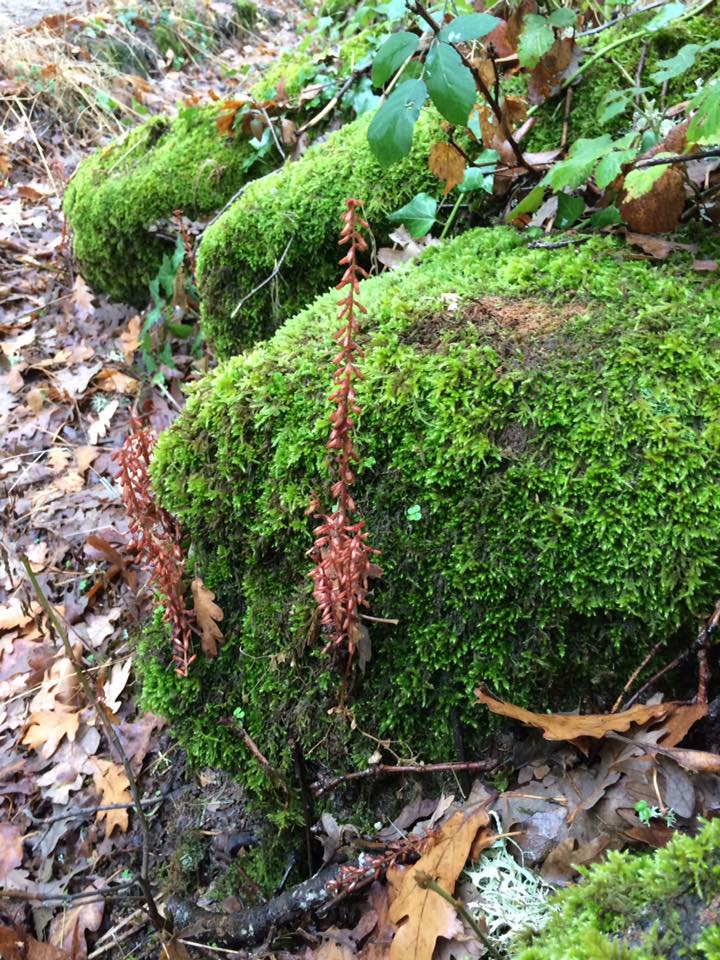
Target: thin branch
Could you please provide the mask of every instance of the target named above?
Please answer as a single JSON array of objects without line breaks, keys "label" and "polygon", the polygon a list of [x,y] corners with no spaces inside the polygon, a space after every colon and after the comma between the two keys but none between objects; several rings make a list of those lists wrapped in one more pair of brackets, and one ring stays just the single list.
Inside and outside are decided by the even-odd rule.
[{"label": "thin branch", "polygon": [[231,319],[235,318],[243,305],[248,300],[263,288],[275,278],[280,270],[295,237],[291,237],[288,241],[286,246],[280,258],[276,263],[271,274],[267,277],[247,294],[241,298],[231,313]]},{"label": "thin branch", "polygon": [[655,157],[644,160],[637,161],[634,165],[633,169],[643,169],[661,165],[669,165],[675,163],[689,163],[697,160],[701,160],[716,157],[720,157],[720,148],[714,147],[688,154],[662,157]]},{"label": "thin branch", "polygon": [[23,566],[50,624],[62,642],[67,658],[70,662],[88,701],[92,705],[108,739],[122,763],[129,785],[142,837],[142,857],[139,881],[144,895],[151,921],[158,931],[168,930],[168,922],[160,915],[149,880],[150,827],[143,811],[143,805],[138,784],[118,735],[101,704],[81,665],[76,658],[66,630],[44,593],[30,565],[28,558],[25,555],[22,559]]},{"label": "thin branch", "polygon": [[[502,129],[519,165],[529,172],[535,172],[533,168],[525,158],[517,142],[513,136],[499,102],[490,90],[476,67],[456,45],[451,44],[459,55],[463,64],[471,73],[477,88],[490,107],[498,123]],[[425,8],[419,0],[414,0],[410,7],[430,28],[437,39],[440,33],[441,27]]]},{"label": "thin branch", "polygon": [[145,900],[144,896],[127,894],[122,892],[133,886],[134,882],[107,888],[108,889],[87,890],[71,894],[63,894],[51,895],[20,890],[10,889],[0,890],[0,899],[14,900],[23,902],[44,904],[55,903],[61,904],[83,902],[95,902],[111,900],[129,900],[134,899]]},{"label": "thin branch", "polygon": [[607,29],[614,27],[639,14],[648,12],[666,5],[671,0],[657,0],[655,2],[634,10],[622,16],[617,17],[597,26],[581,32],[577,33],[576,37],[580,38],[595,35]]},{"label": "thin branch", "polygon": [[397,766],[389,765],[375,765],[361,771],[352,772],[333,779],[325,784],[319,781],[312,785],[313,794],[316,798],[334,790],[339,786],[349,782],[388,776],[426,774],[466,771],[471,772],[490,772],[500,764],[498,760],[483,760],[481,761],[455,762],[437,764]]}]

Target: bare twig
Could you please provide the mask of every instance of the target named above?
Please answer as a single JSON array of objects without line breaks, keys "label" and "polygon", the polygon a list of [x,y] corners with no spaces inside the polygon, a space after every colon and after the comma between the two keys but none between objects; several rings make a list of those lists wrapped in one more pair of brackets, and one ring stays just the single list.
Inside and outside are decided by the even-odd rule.
[{"label": "bare twig", "polygon": [[720,148],[716,147],[687,154],[674,155],[663,157],[656,157],[640,160],[634,163],[634,169],[642,169],[660,165],[669,165],[675,163],[688,163],[699,160],[716,157],[720,157]]},{"label": "bare twig", "polygon": [[238,723],[231,717],[224,717],[219,721],[223,726],[227,726],[239,735],[252,755],[253,755],[273,786],[286,796],[290,793],[288,786],[282,776],[270,763],[261,751],[244,726]]},{"label": "bare twig", "polygon": [[44,904],[55,903],[61,904],[82,902],[86,903],[113,900],[145,900],[144,896],[128,894],[124,892],[135,884],[127,883],[105,889],[86,890],[72,894],[63,894],[51,895],[24,890],[6,889],[0,890],[0,899],[14,900],[23,902]]},{"label": "bare twig", "polygon": [[243,305],[248,300],[263,288],[275,278],[280,270],[295,237],[291,237],[288,241],[286,246],[280,258],[276,263],[270,275],[264,279],[261,283],[256,286],[237,303],[231,314],[231,319],[235,318]]},{"label": "bare twig", "polygon": [[667,641],[664,637],[656,643],[643,660],[633,672],[618,696],[610,712],[612,714],[616,713],[620,708],[624,697],[642,671],[655,656],[659,650]]},{"label": "bare twig", "polygon": [[52,628],[62,641],[66,657],[70,662],[88,701],[93,707],[106,735],[122,764],[127,778],[142,837],[142,855],[139,882],[142,889],[152,923],[159,932],[168,929],[168,921],[160,915],[149,879],[150,829],[143,808],[143,803],[137,781],[119,738],[85,673],[81,664],[77,661],[66,629],[45,595],[30,565],[28,558],[23,556],[22,564]]},{"label": "bare twig", "polygon": [[346,783],[360,780],[371,779],[387,776],[395,776],[467,771],[472,772],[490,772],[500,764],[498,760],[483,760],[481,761],[453,762],[437,764],[396,766],[390,765],[375,765],[361,771],[352,772],[323,783],[319,781],[312,785],[313,794],[317,798],[329,792]]}]

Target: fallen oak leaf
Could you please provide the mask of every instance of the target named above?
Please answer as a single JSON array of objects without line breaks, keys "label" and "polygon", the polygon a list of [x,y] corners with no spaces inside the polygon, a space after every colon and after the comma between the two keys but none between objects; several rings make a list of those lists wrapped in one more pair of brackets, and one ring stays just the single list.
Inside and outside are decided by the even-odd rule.
[{"label": "fallen oak leaf", "polygon": [[699,719],[692,707],[673,701],[652,705],[637,705],[625,711],[612,714],[590,714],[586,715],[566,714],[539,714],[493,698],[479,688],[475,692],[478,702],[486,706],[494,713],[517,720],[529,726],[541,729],[545,740],[562,740],[572,742],[587,754],[581,739],[588,737],[598,740],[618,731],[627,731],[633,724],[642,725],[652,721],[657,721],[688,709]]},{"label": "fallen oak leaf", "polygon": [[141,336],[141,321],[140,316],[136,314],[129,322],[127,329],[120,334],[120,339],[125,362],[128,366],[132,361],[135,353],[138,348]]},{"label": "fallen oak leaf", "polygon": [[97,419],[91,421],[87,431],[90,444],[93,445],[97,444],[98,440],[106,436],[112,419],[119,406],[119,400],[113,400],[102,409]]},{"label": "fallen oak leaf", "polygon": [[128,828],[128,809],[131,802],[130,786],[128,778],[121,766],[110,761],[99,759],[93,759],[93,765],[94,769],[93,778],[95,786],[101,796],[103,805],[122,804],[128,804],[123,809],[105,810],[99,810],[96,815],[96,823],[105,820],[106,837],[110,836],[116,827],[125,833]]},{"label": "fallen oak leaf", "polygon": [[23,857],[23,838],[21,830],[17,825],[2,821],[0,825],[0,887],[4,884],[9,872],[21,866]]},{"label": "fallen oak leaf", "polygon": [[712,774],[720,774],[720,755],[704,751],[673,747],[665,747],[638,739],[631,741],[615,732],[608,736],[631,743],[647,751],[649,755],[658,754],[672,759],[680,766],[689,771],[701,774],[707,773]]},{"label": "fallen oak leaf", "polygon": [[96,311],[93,302],[93,296],[92,292],[82,277],[78,274],[75,280],[70,296],[70,300],[74,311],[80,320],[85,320]]},{"label": "fallen oak leaf", "polygon": [[54,945],[36,940],[25,930],[18,926],[11,927],[0,924],[0,956],[5,960],[73,960],[70,954],[64,950]]},{"label": "fallen oak leaf", "polygon": [[688,244],[676,242],[662,237],[649,234],[638,233],[631,231],[626,231],[626,241],[632,245],[638,247],[655,260],[661,261],[666,259],[672,253],[676,251],[693,253],[697,252],[697,244]]},{"label": "fallen oak leaf", "polygon": [[[390,946],[389,960],[431,960],[438,937],[451,938],[456,927],[456,914],[453,907],[432,890],[421,888],[416,879],[418,873],[428,875],[452,897],[458,877],[464,867],[477,834],[489,825],[489,816],[486,809],[481,807],[467,812],[459,811],[444,824],[432,848],[403,874],[397,895],[390,907],[389,918],[398,928]],[[496,838],[494,834],[488,834],[486,845],[490,845]]]},{"label": "fallen oak leaf", "polygon": [[[89,932],[96,932],[99,928],[102,921],[104,910],[104,902],[99,897],[98,900],[87,901],[60,913],[53,919],[49,934],[50,943],[64,951],[75,960],[87,960],[87,946],[85,934]],[[98,889],[95,885],[85,888],[89,894]]]},{"label": "fallen oak leaf", "polygon": [[214,602],[215,594],[206,587],[201,578],[195,578],[191,584],[195,612],[199,626],[202,632],[201,645],[203,652],[210,657],[217,657],[217,642],[223,639],[223,634],[215,621],[222,621],[224,617],[222,609]]},{"label": "fallen oak leaf", "polygon": [[43,759],[49,759],[56,750],[65,735],[71,743],[76,737],[80,722],[80,713],[58,704],[55,709],[38,711],[30,715],[26,732],[21,742],[28,747],[37,751]]}]

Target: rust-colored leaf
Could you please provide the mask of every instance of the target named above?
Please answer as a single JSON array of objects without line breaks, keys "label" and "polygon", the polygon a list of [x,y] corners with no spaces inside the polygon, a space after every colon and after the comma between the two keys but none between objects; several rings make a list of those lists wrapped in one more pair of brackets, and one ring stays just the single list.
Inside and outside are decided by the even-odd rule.
[{"label": "rust-colored leaf", "polygon": [[448,194],[453,188],[462,182],[465,172],[465,159],[458,149],[453,145],[444,141],[440,141],[434,144],[429,157],[428,166],[431,172],[442,181],[445,181],[444,195]]},{"label": "rust-colored leaf", "polygon": [[201,578],[195,578],[192,582],[192,592],[195,612],[198,624],[202,632],[201,645],[203,652],[210,657],[217,657],[217,642],[223,640],[223,634],[219,627],[217,622],[223,620],[224,614],[221,608],[215,602],[215,594],[206,587]]},{"label": "rust-colored leaf", "polygon": [[73,960],[70,954],[56,946],[36,940],[25,930],[20,927],[11,927],[0,924],[0,957],[4,960]]},{"label": "rust-colored leaf", "polygon": [[690,710],[689,715],[698,719],[696,709],[676,702],[670,702],[653,705],[637,705],[625,711],[613,714],[570,715],[566,714],[537,714],[526,709],[495,699],[478,688],[475,692],[479,703],[485,705],[494,713],[517,720],[525,724],[542,730],[544,739],[574,741],[587,737],[597,739],[602,738],[613,732],[625,732],[634,724],[641,725],[651,721],[659,721]]},{"label": "rust-colored leaf", "polygon": [[[390,920],[399,927],[390,947],[389,960],[431,960],[437,939],[441,937],[451,938],[456,927],[456,913],[453,907],[431,890],[420,887],[415,879],[418,873],[428,874],[449,893],[453,894],[458,877],[464,867],[477,833],[489,825],[489,815],[483,807],[467,813],[457,812],[444,824],[433,847],[403,875],[398,895],[390,907]],[[495,838],[488,835],[488,842]]]},{"label": "rust-colored leaf", "polygon": [[[101,925],[104,909],[104,901],[99,900],[84,902],[80,905],[60,913],[54,918],[50,930],[50,942],[71,956],[75,960],[86,960],[88,953],[85,932],[96,932]],[[90,886],[87,890],[91,891],[96,888]]]},{"label": "rust-colored leaf", "polygon": [[538,105],[559,93],[563,82],[571,72],[575,70],[579,61],[580,50],[573,37],[558,37],[549,51],[541,59],[532,71],[528,85],[528,100],[533,105]]}]

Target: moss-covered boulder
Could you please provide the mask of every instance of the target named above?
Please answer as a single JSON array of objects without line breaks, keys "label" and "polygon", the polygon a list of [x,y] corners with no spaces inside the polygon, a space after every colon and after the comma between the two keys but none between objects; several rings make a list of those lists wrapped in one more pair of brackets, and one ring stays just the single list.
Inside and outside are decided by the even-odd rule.
[{"label": "moss-covered boulder", "polygon": [[521,947],[513,952],[513,960],[717,960],[720,956],[720,820],[715,820],[704,826],[696,837],[677,834],[666,848],[643,856],[613,852],[604,863],[585,871],[585,880],[558,895],[555,902],[559,909],[542,933],[534,938],[529,946]]},{"label": "moss-covered boulder", "polygon": [[[174,245],[170,223],[174,210],[180,209],[189,218],[201,218],[218,210],[249,177],[260,175],[272,167],[246,140],[226,136],[217,130],[218,105],[185,108],[175,120],[161,117],[151,119],[82,162],[66,190],[64,206],[73,235],[74,252],[84,276],[92,286],[115,299],[143,305],[148,299],[147,283],[157,274],[163,255]],[[165,228],[153,229],[159,221],[167,221]]]},{"label": "moss-covered boulder", "polygon": [[187,532],[193,568],[215,592],[224,610],[227,639],[216,661],[197,660],[187,681],[168,671],[169,645],[151,630],[143,647],[146,706],[169,716],[194,761],[228,766],[257,787],[263,776],[241,743],[216,721],[238,708],[249,733],[275,765],[288,763],[287,732],[296,731],[313,762],[335,766],[365,761],[381,740],[391,740],[394,753],[438,761],[454,756],[451,718],[456,710],[469,750],[481,742],[488,719],[474,704],[473,689],[480,683],[535,708],[603,706],[656,640],[693,637],[698,615],[712,607],[720,573],[720,324],[716,292],[681,261],[656,266],[627,257],[618,243],[598,237],[577,248],[528,250],[522,237],[506,229],[472,231],[426,254],[420,263],[363,283],[362,298],[367,306],[357,442],[361,457],[357,497],[385,572],[372,597],[373,614],[399,624],[372,624],[373,658],[350,694],[350,715],[334,713],[340,680],[321,647],[307,573],[312,524],[305,515],[310,492],[328,489],[327,440],[337,292],[328,293],[282,327],[270,341],[222,365],[198,384],[180,418],[160,439],[152,470],[156,491]]},{"label": "moss-covered boulder", "polygon": [[308,304],[318,294],[328,289],[338,277],[338,222],[348,196],[362,200],[378,246],[385,243],[392,228],[388,216],[422,190],[437,189],[438,181],[427,168],[430,148],[440,135],[440,119],[434,111],[425,111],[418,122],[411,152],[403,161],[385,170],[374,159],[366,139],[370,116],[364,115],[315,146],[297,163],[251,184],[241,197],[204,234],[198,253],[198,279],[202,300],[202,327],[220,355],[227,356],[238,352],[259,339],[268,337],[283,321]]}]

